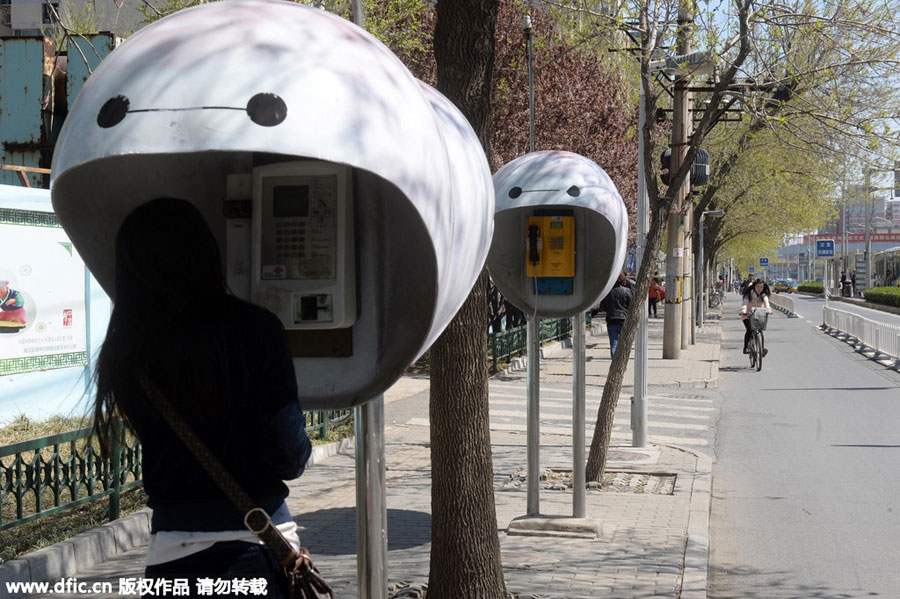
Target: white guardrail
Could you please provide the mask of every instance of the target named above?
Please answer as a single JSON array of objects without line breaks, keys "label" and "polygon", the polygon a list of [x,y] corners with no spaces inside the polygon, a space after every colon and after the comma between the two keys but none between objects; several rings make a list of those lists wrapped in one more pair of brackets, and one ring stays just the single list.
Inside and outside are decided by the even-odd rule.
[{"label": "white guardrail", "polygon": [[770,294],[769,299],[770,305],[774,308],[786,314],[792,318],[796,318],[797,316],[795,312],[792,298],[777,294]]},{"label": "white guardrail", "polygon": [[856,339],[863,345],[878,353],[900,361],[900,326],[880,323],[846,311],[825,307],[823,311],[823,319],[825,327],[841,332]]}]

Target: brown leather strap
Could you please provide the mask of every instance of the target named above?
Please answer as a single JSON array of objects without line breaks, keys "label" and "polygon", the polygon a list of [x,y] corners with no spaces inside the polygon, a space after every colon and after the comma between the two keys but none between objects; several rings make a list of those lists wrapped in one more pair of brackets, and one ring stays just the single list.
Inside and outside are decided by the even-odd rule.
[{"label": "brown leather strap", "polygon": [[146,377],[140,376],[140,383],[144,391],[169,425],[199,463],[244,517],[244,523],[248,530],[257,535],[270,549],[279,563],[285,567],[292,567],[298,556],[283,534],[272,523],[268,515],[263,509],[259,508],[202,440],[198,437],[173,405],[149,383]]}]

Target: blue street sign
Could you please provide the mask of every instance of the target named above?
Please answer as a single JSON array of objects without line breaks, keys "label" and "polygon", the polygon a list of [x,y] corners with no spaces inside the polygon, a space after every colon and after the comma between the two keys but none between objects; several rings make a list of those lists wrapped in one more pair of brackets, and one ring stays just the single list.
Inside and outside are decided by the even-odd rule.
[{"label": "blue street sign", "polygon": [[769,261],[767,257],[761,257],[759,260],[760,265],[761,267],[766,266],[768,266]]},{"label": "blue street sign", "polygon": [[755,272],[755,267],[753,266],[749,266],[749,269],[748,269],[751,274]]},{"label": "blue street sign", "polygon": [[816,245],[817,257],[834,257],[834,240],[817,240]]}]

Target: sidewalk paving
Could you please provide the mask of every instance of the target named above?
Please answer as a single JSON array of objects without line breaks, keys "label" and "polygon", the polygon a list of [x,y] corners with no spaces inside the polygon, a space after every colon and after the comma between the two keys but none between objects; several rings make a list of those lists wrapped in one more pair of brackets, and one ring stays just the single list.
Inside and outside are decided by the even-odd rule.
[{"label": "sidewalk paving", "polygon": [[[524,434],[492,430],[496,508],[507,590],[521,597],[611,597],[620,598],[657,597],[706,598],[707,549],[711,458],[676,446],[656,445],[649,448],[614,447],[610,453],[609,470],[651,473],[675,482],[671,494],[637,493],[632,489],[589,489],[586,499],[587,516],[601,521],[602,535],[596,540],[552,537],[508,536],[505,531],[511,520],[526,513],[526,487],[520,480],[527,464]],[[421,424],[428,412],[428,377],[404,376],[385,396],[389,585],[399,596],[418,597],[429,571],[431,484],[429,429]],[[311,550],[322,573],[340,597],[357,597],[355,529],[355,461],[353,448],[345,444],[336,454],[310,467],[300,479],[290,483],[289,507],[300,527],[301,540]],[[649,321],[649,382],[651,386],[684,387],[717,387],[721,337],[719,322],[711,319],[679,360],[661,360],[662,318]],[[146,542],[73,574],[81,582],[110,581],[117,590],[119,578],[138,578],[142,575]],[[605,327],[602,333],[587,336],[587,386],[603,386],[610,361]],[[542,468],[571,468],[571,436],[542,433]],[[541,362],[541,380],[547,383],[571,382],[571,349],[560,343]],[[545,515],[571,516],[572,492],[541,490],[541,512]],[[525,379],[525,371],[512,369],[496,376],[492,384]],[[627,405],[630,391],[624,388],[618,405]],[[625,382],[633,382],[633,358]],[[522,411],[524,415],[526,391],[522,391]],[[593,424],[589,413],[588,443]]]}]

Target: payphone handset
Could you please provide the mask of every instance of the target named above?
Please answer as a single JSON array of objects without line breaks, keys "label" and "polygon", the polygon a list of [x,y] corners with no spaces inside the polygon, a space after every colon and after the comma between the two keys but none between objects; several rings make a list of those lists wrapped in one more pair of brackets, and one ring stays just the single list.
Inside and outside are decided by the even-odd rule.
[{"label": "payphone handset", "polygon": [[252,252],[251,298],[253,302],[270,310],[280,318],[286,329],[337,329],[352,326],[356,319],[356,285],[351,168],[339,164],[317,161],[298,161],[261,166],[253,169]]},{"label": "payphone handset", "polygon": [[575,275],[575,219],[573,215],[537,215],[527,217],[526,232],[526,276],[534,278],[535,295],[565,295],[573,293],[573,283]]}]

